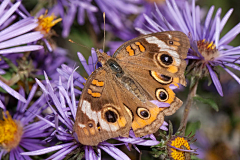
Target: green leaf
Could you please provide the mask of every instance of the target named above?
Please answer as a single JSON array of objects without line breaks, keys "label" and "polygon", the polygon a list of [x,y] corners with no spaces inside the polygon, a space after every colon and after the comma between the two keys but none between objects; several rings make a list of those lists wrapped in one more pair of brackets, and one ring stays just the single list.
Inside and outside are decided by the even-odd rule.
[{"label": "green leaf", "polygon": [[210,105],[214,110],[218,112],[219,110],[217,103],[213,100],[208,98],[203,98],[197,95],[194,97],[193,96],[194,100],[202,102],[202,103]]},{"label": "green leaf", "polygon": [[43,75],[36,75],[36,78],[39,80],[45,80],[45,76]]},{"label": "green leaf", "polygon": [[11,60],[3,56],[0,57],[11,67],[9,68],[12,68],[16,73],[18,70],[18,69],[16,65],[12,62],[11,61]]},{"label": "green leaf", "polygon": [[197,157],[198,156],[193,155],[191,156],[191,160],[202,160]]},{"label": "green leaf", "polygon": [[195,121],[197,122],[188,122],[186,129],[185,135],[187,136],[188,135],[192,132],[191,136],[192,135],[195,134],[198,129],[200,128],[201,124],[201,122],[199,121]]}]

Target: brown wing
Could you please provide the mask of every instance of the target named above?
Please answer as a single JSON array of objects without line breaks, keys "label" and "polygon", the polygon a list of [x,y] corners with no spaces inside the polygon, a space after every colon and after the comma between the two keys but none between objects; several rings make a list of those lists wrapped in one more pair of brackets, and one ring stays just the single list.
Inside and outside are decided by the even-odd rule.
[{"label": "brown wing", "polygon": [[190,46],[188,37],[184,33],[177,31],[168,31],[166,32],[160,32],[151,34],[138,37],[127,42],[120,46],[114,54],[113,57],[122,62],[130,64],[142,69],[151,70],[170,77],[179,77],[183,75],[186,65],[185,59],[187,55],[187,52]]},{"label": "brown wing", "polygon": [[104,67],[94,71],[87,81],[84,88],[79,104],[77,111],[76,120],[74,125],[74,129],[77,135],[80,142],[85,145],[90,145],[94,146],[101,142],[110,138],[121,136],[128,136],[131,125],[131,115],[129,115],[123,104],[121,94],[119,90],[115,90],[114,86],[114,82],[112,79],[112,74],[108,74]]},{"label": "brown wing", "polygon": [[125,74],[125,75],[122,79],[122,83],[118,85],[118,86],[122,93],[123,101],[124,104],[132,116],[132,121],[131,125],[136,137],[144,136],[150,134],[155,133],[163,123],[164,121],[164,115],[162,111],[164,109],[162,109],[147,100],[150,99],[150,95],[141,86],[141,84],[139,84],[129,75]]},{"label": "brown wing", "polygon": [[164,115],[168,115],[167,116],[171,115],[176,112],[177,109],[182,106],[182,101],[177,98],[175,94],[170,87],[171,84],[178,86],[178,82],[183,84],[186,82],[181,82],[181,79],[178,77],[168,77],[160,74],[154,71],[142,70],[140,70],[131,66],[125,66],[125,72],[129,72],[128,73],[136,82],[136,83],[140,84],[144,91],[149,95],[148,100],[157,100],[161,102],[168,103],[170,104],[170,107],[166,108],[163,109]]}]

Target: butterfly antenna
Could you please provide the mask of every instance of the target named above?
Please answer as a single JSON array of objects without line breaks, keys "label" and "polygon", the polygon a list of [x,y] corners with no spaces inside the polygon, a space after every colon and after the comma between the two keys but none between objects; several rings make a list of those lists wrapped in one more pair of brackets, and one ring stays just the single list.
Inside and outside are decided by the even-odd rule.
[{"label": "butterfly antenna", "polygon": [[92,50],[88,47],[84,45],[77,43],[70,39],[68,41],[72,43],[76,44],[82,47],[89,49],[90,51]]},{"label": "butterfly antenna", "polygon": [[104,24],[104,34],[103,47],[103,51],[104,53],[105,45],[105,12],[103,12],[103,16]]}]

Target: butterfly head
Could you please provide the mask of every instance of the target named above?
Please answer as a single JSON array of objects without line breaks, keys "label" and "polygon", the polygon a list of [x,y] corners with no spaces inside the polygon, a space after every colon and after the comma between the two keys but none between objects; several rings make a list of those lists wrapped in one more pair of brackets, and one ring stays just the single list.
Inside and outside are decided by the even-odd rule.
[{"label": "butterfly head", "polygon": [[112,58],[108,55],[106,54],[108,53],[102,52],[98,49],[96,51],[99,63],[100,62],[103,66],[108,60],[108,59]]}]

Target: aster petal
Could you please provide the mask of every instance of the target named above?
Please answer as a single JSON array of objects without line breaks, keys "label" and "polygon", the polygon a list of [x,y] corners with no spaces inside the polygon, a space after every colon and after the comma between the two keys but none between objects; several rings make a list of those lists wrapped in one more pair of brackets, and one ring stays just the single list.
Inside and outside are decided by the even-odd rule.
[{"label": "aster petal", "polygon": [[38,145],[40,141],[37,143],[33,141],[34,142],[27,142],[23,139],[20,143],[21,146],[26,149],[30,151],[37,150],[39,150],[44,148],[46,148],[40,145]]},{"label": "aster petal", "polygon": [[4,49],[0,50],[0,54],[7,54],[12,53],[25,52],[38,50],[43,49],[43,46],[39,45],[30,45],[26,46],[16,47],[8,49]]},{"label": "aster petal", "polygon": [[220,7],[217,11],[215,16],[211,25],[211,27],[210,31],[208,35],[205,35],[208,37],[206,39],[211,42],[212,41],[214,41],[214,37],[215,33],[216,25],[217,18],[219,18],[221,14],[222,10]]},{"label": "aster petal", "polygon": [[63,152],[61,153],[57,152],[59,153],[54,155],[57,155],[53,157],[55,158],[50,157],[46,160],[58,160],[62,158],[63,157],[64,157],[72,151],[78,147],[78,145],[74,145],[68,148],[63,149],[66,151],[60,150]]},{"label": "aster petal", "polygon": [[170,30],[175,30],[173,26],[169,23],[167,21],[163,15],[161,13],[156,3],[154,3],[156,10],[157,13],[160,18],[164,23],[164,24],[166,27],[167,28],[163,31]]},{"label": "aster petal", "polygon": [[166,126],[162,125],[160,128],[161,130],[168,131],[168,128]]},{"label": "aster petal", "polygon": [[222,19],[221,21],[220,28],[220,32],[221,32],[225,25],[231,15],[233,11],[232,7],[225,15]]},{"label": "aster petal", "polygon": [[204,39],[206,35],[207,31],[208,33],[208,28],[211,26],[209,25],[214,11],[215,6],[211,6],[211,8],[210,8],[206,17],[204,27],[203,34],[201,38],[202,39]]},{"label": "aster petal", "polygon": [[2,108],[3,110],[7,110],[6,109],[1,100],[0,101],[0,108]]},{"label": "aster petal", "polygon": [[11,152],[10,150],[10,155],[9,160],[15,160],[14,151],[16,150],[12,150]]},{"label": "aster petal", "polygon": [[76,16],[76,10],[77,12],[76,6],[72,5],[69,7],[69,9],[67,15],[66,14],[63,18],[62,16],[63,20],[63,24],[62,22],[63,26],[63,30],[62,35],[65,39],[67,37],[70,31],[70,28],[74,20],[75,14]]},{"label": "aster petal", "polygon": [[116,139],[123,142],[127,143],[140,145],[147,146],[151,146],[159,144],[161,142],[154,140],[146,140],[142,138],[139,138],[135,137],[137,138],[132,138],[118,137],[119,138],[114,138]]},{"label": "aster petal", "polygon": [[169,144],[167,145],[177,150],[185,152],[194,153],[196,151],[194,150],[187,150],[178,148],[173,146]]},{"label": "aster petal", "polygon": [[35,79],[37,83],[43,91],[44,93],[49,94],[49,93],[43,84],[36,78]]},{"label": "aster petal", "polygon": [[72,104],[70,107],[70,108],[72,111],[72,112],[74,119],[76,119],[76,115],[77,109],[75,97],[74,91],[73,80],[73,73],[70,77],[71,87],[71,92],[70,90],[71,94],[71,98],[72,102],[71,100]]},{"label": "aster petal", "polygon": [[226,50],[221,51],[221,56],[224,55],[228,55],[226,54],[231,53],[229,54],[230,56],[232,51],[234,54],[236,50],[238,54],[239,52],[240,54],[240,46],[239,46]]},{"label": "aster petal", "polygon": [[223,96],[223,94],[222,87],[218,78],[216,74],[208,64],[207,63],[207,67],[209,71],[210,75],[217,90],[220,95]]},{"label": "aster petal", "polygon": [[8,26],[10,26],[14,21],[15,19],[16,21],[17,16],[15,15],[13,15],[3,23],[4,24],[0,26],[0,31],[7,27]]},{"label": "aster petal", "polygon": [[91,72],[84,57],[83,56],[80,52],[77,52],[79,59],[81,63],[86,71],[88,75],[91,75]]},{"label": "aster petal", "polygon": [[3,13],[3,12],[7,6],[9,4],[10,0],[5,0],[1,3],[0,8],[0,15],[4,14]]},{"label": "aster petal", "polygon": [[[179,10],[178,9],[178,8],[175,4],[174,6],[175,8],[173,9],[173,8],[170,3],[169,0],[166,0],[166,3],[169,9],[169,11],[172,15],[175,20],[181,29],[184,33],[188,33],[188,30],[183,20]],[[175,9],[177,10],[173,10]]]},{"label": "aster petal", "polygon": [[15,155],[16,159],[17,159],[21,160],[19,159],[23,160],[21,159],[24,158],[24,160],[32,160],[30,157],[25,155],[25,156],[19,154],[23,152],[24,152],[22,148],[20,147],[18,147],[16,148],[17,152],[15,152],[16,157]]},{"label": "aster petal", "polygon": [[82,25],[85,23],[85,17],[84,19],[85,15],[85,9],[81,7],[79,7],[78,10],[78,15],[77,19],[79,24]]},{"label": "aster petal", "polygon": [[17,2],[6,12],[4,14],[0,19],[0,26],[14,13],[21,3],[19,0],[18,2]]},{"label": "aster petal", "polygon": [[74,142],[70,142],[72,143],[61,144],[63,145],[58,145],[50,147],[49,147],[42,149],[34,151],[28,152],[24,152],[20,154],[22,155],[34,155],[32,156],[37,155],[39,155],[49,153],[60,149],[67,148],[68,148],[72,145],[74,145]]},{"label": "aster petal", "polygon": [[1,87],[5,90],[11,95],[17,99],[25,103],[26,103],[26,99],[21,95],[10,87],[4,83],[0,80],[0,87]]},{"label": "aster petal", "polygon": [[6,48],[19,45],[30,43],[38,40],[42,38],[43,36],[40,32],[36,31],[37,32],[33,32],[25,34],[21,36],[19,36],[10,40],[8,40],[4,42],[0,43],[0,49]]},{"label": "aster petal", "polygon": [[218,48],[218,44],[220,35],[220,17],[217,17],[216,24],[215,38],[215,42],[216,48]]},{"label": "aster petal", "polygon": [[227,63],[224,65],[232,68],[236,70],[239,70],[240,72],[240,66],[233,64]]},{"label": "aster petal", "polygon": [[197,59],[195,60],[202,59],[200,57],[196,56],[187,56],[186,60],[187,59]]},{"label": "aster petal", "polygon": [[197,37],[199,40],[202,34],[201,30],[202,31],[201,21],[200,14],[200,7],[198,6],[196,6],[196,21],[195,19],[196,23],[196,27]]},{"label": "aster petal", "polygon": [[101,146],[100,144],[99,148],[100,148],[110,155],[114,158],[118,160],[130,160],[130,159],[127,155],[117,148],[113,146]]},{"label": "aster petal", "polygon": [[89,156],[88,157],[90,158],[85,160],[97,160],[96,154],[95,153],[92,147],[89,146],[89,151],[88,152]]},{"label": "aster petal", "polygon": [[143,15],[145,19],[155,30],[155,32],[162,32],[160,31],[165,30],[155,22],[145,14],[143,14]]},{"label": "aster petal", "polygon": [[222,66],[224,69],[225,70],[239,83],[240,85],[240,78],[228,69],[226,67]]},{"label": "aster petal", "polygon": [[24,112],[28,106],[32,99],[35,94],[36,91],[38,86],[37,84],[34,84],[28,96],[28,97],[27,101],[23,107],[19,109],[20,112]]},{"label": "aster petal", "polygon": [[225,44],[227,44],[233,40],[240,32],[240,23],[239,23],[226,34],[221,38],[219,42],[219,46]]},{"label": "aster petal", "polygon": [[192,14],[193,28],[193,38],[196,39],[197,39],[196,26],[196,17],[195,13],[196,15],[195,8],[195,0],[192,0]]},{"label": "aster petal", "polygon": [[100,31],[97,20],[97,18],[96,18],[94,13],[88,10],[87,9],[88,18],[91,23],[92,24],[93,24],[94,31],[97,33],[101,32]]},{"label": "aster petal", "polygon": [[150,102],[156,105],[161,108],[169,107],[171,105],[169,103],[159,102],[161,101],[155,100],[150,100]]},{"label": "aster petal", "polygon": [[[26,26],[30,25],[31,24],[37,24],[37,19],[33,19],[32,17],[28,17],[28,18],[23,19],[13,24],[0,32],[0,36],[4,36],[13,32],[16,30],[18,30],[22,29]],[[21,35],[20,33],[19,35]]]},{"label": "aster petal", "polygon": [[0,42],[1,42],[3,41],[17,36],[32,30],[38,26],[38,24],[36,23],[31,23],[23,27],[18,28],[11,32],[11,34],[7,34],[3,36],[0,37]]}]

